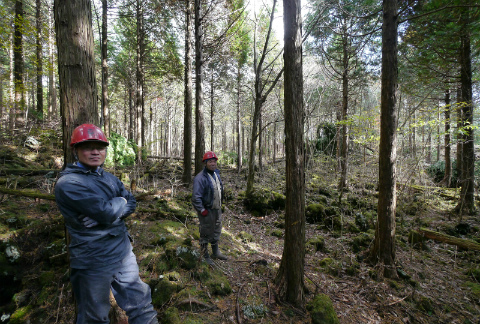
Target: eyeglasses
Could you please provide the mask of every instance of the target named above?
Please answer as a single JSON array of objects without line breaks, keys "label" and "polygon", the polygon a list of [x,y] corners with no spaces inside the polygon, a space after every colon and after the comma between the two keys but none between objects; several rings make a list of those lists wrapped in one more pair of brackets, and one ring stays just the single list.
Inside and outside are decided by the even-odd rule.
[{"label": "eyeglasses", "polygon": [[80,149],[87,152],[91,152],[95,150],[96,150],[101,153],[102,153],[106,152],[107,148],[103,146],[93,146],[85,145],[87,146],[82,146],[78,148]]}]

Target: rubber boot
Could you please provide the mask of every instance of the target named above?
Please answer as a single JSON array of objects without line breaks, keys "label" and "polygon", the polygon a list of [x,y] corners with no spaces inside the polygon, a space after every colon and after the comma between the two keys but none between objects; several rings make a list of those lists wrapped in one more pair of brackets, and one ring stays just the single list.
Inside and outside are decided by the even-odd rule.
[{"label": "rubber boot", "polygon": [[223,260],[227,260],[228,258],[220,252],[218,244],[218,242],[213,242],[211,243],[212,249],[212,257],[216,259]]},{"label": "rubber boot", "polygon": [[210,257],[208,251],[208,243],[204,243],[206,244],[201,244],[201,252],[205,262],[210,265],[213,265],[213,261]]}]

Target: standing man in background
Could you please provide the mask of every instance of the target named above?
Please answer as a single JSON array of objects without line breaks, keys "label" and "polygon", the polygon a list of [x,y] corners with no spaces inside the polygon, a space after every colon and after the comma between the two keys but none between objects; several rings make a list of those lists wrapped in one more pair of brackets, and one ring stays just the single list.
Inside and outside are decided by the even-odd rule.
[{"label": "standing man in background", "polygon": [[222,229],[222,212],[221,208],[223,193],[223,186],[217,166],[217,162],[218,158],[214,152],[210,151],[204,154],[202,161],[205,165],[204,169],[194,177],[193,188],[192,203],[198,215],[200,223],[200,242],[201,252],[206,262],[212,266],[213,262],[210,258],[208,250],[208,244],[210,243],[212,247],[212,257],[221,260],[227,260],[227,257],[220,252],[218,243]]},{"label": "standing man in background", "polygon": [[108,141],[101,129],[92,124],[82,124],[73,131],[70,145],[73,149],[76,162],[67,166],[60,176],[55,187],[56,202],[64,218],[67,229],[71,237],[69,248],[71,273],[70,278],[77,306],[77,324],[109,323],[108,313],[111,307],[109,298],[111,289],[117,303],[126,313],[130,324],[158,324],[157,313],[152,306],[150,287],[141,280],[135,255],[132,250],[131,239],[123,220],[135,211],[136,200],[119,179],[112,174],[102,169],[106,156]]}]

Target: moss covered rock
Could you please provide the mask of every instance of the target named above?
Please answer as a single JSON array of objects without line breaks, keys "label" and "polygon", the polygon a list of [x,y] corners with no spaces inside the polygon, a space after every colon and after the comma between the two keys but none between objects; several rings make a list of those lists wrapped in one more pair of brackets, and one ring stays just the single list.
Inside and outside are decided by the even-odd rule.
[{"label": "moss covered rock", "polygon": [[307,309],[310,313],[312,321],[312,324],[338,324],[340,323],[336,313],[333,307],[333,304],[331,300],[326,294],[321,294],[316,296],[307,306]]},{"label": "moss covered rock", "polygon": [[307,222],[313,224],[321,222],[325,219],[326,214],[325,211],[325,207],[323,204],[319,203],[315,203],[307,206],[305,211],[306,219]]},{"label": "moss covered rock", "polygon": [[183,283],[179,280],[179,276],[174,274],[170,275],[171,274],[165,274],[161,280],[153,287],[152,292],[152,302],[154,306],[160,308],[165,304],[171,299],[173,295],[177,293],[183,289]]},{"label": "moss covered rock", "polygon": [[264,216],[271,213],[276,210],[283,210],[285,207],[285,203],[286,199],[285,195],[279,193],[271,190],[264,189],[264,188],[261,189],[255,188],[251,194],[244,196],[244,204],[247,209],[252,212],[253,216]]}]

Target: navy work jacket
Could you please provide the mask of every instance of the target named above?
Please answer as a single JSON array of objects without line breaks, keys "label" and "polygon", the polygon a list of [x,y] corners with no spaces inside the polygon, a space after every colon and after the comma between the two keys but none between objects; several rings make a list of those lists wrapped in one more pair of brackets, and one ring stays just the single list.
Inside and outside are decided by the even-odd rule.
[{"label": "navy work jacket", "polygon": [[[213,204],[214,196],[214,188],[212,182],[209,177],[206,167],[196,175],[193,182],[193,186],[192,203],[197,212],[200,212],[204,209],[211,209]],[[219,170],[217,169],[213,172],[215,172],[220,182],[221,188],[221,196],[223,200],[224,195],[224,191],[223,184],[221,180]]]},{"label": "navy work jacket", "polygon": [[[123,219],[133,213],[136,207],[136,201],[133,195],[126,189],[121,181],[114,175],[100,168],[96,171],[87,170],[74,164],[69,164],[60,175],[55,187],[55,198],[60,211],[64,217],[66,226],[71,238],[69,246],[70,258],[70,267],[80,269],[91,269],[111,265],[124,259],[132,249],[128,232]],[[82,220],[86,215],[100,224],[89,228],[84,226]]]}]

